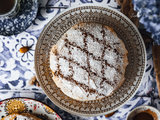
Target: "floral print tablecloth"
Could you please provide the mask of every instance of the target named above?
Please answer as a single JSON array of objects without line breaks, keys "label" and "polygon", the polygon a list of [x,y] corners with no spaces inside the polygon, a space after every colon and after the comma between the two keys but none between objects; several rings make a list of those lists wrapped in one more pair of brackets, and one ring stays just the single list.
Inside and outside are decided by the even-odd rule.
[{"label": "floral print tablecloth", "polygon": [[[39,0],[39,8],[36,19],[35,19],[30,27],[23,32],[19,34],[10,36],[4,36],[0,35],[0,101],[6,99],[16,97],[23,97],[32,98],[40,101],[45,103],[50,106],[65,120],[121,120],[125,120],[126,117],[129,111],[138,106],[143,105],[150,105],[155,107],[160,110],[160,101],[157,90],[156,81],[154,73],[153,63],[152,56],[151,45],[146,49],[147,55],[147,64],[144,78],[142,83],[138,91],[135,96],[122,107],[116,111],[114,115],[108,118],[104,116],[86,117],[78,116],[68,113],[54,105],[45,94],[41,88],[33,85],[29,85],[29,80],[35,75],[34,64],[34,53],[37,40],[41,32],[44,27],[50,20],[53,17],[65,9],[65,8],[81,4],[93,3],[107,5],[118,10],[120,9],[115,0]],[[29,51],[23,54],[18,51],[23,46],[32,46]],[[45,8],[45,6],[52,6],[57,7],[61,6],[61,8],[55,8],[53,9],[49,8]]]}]

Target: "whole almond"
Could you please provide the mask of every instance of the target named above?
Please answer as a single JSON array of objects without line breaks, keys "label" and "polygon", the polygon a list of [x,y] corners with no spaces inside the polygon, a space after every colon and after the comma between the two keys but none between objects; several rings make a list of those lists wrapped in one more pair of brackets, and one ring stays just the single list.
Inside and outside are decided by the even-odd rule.
[{"label": "whole almond", "polygon": [[27,46],[23,46],[25,47],[22,47],[19,49],[20,53],[25,53],[31,48]]}]

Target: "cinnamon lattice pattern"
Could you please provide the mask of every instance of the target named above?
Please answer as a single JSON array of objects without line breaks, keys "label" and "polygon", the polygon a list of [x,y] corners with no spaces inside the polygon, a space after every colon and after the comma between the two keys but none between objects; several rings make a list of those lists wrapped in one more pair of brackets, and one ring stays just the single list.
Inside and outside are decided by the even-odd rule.
[{"label": "cinnamon lattice pattern", "polygon": [[[122,70],[121,66],[125,63],[121,62],[124,58],[126,53],[117,50],[117,47],[122,47],[120,41],[116,41],[113,39],[118,39],[117,36],[110,40],[114,42],[111,44],[106,40],[106,36],[110,36],[108,34],[112,35],[112,36],[116,34],[110,34],[111,30],[112,29],[108,28],[110,32],[106,32],[106,26],[94,23],[87,24],[89,23],[84,23],[84,26],[87,25],[94,27],[95,24],[101,26],[102,28],[103,29],[99,32],[103,35],[102,36],[101,40],[98,36],[92,35],[94,34],[86,30],[78,24],[78,28],[74,28],[80,30],[81,34],[83,37],[83,42],[84,46],[79,46],[75,41],[71,41],[67,38],[68,34],[65,34],[66,37],[64,39],[65,43],[64,44],[65,48],[68,48],[69,51],[65,51],[64,55],[60,53],[57,51],[55,51],[55,55],[57,56],[57,69],[54,73],[54,76],[59,77],[68,81],[75,85],[72,86],[79,86],[80,90],[82,88],[84,89],[86,93],[89,92],[87,96],[88,96],[93,93],[93,94],[97,94],[96,99],[101,96],[105,97],[107,93],[100,93],[98,89],[102,89],[102,91],[107,91],[106,87],[104,90],[104,86],[109,85],[109,89],[118,87],[115,85],[119,84],[120,79],[121,81],[121,76],[123,76]],[[84,72],[85,70],[84,74],[87,73],[89,77],[85,79],[85,78],[80,81],[74,80],[74,76],[75,72],[73,68],[75,65],[82,69]],[[99,56],[93,55],[95,54],[89,51],[89,47],[88,43],[87,38],[92,39],[94,44],[95,43],[100,44],[99,48],[100,46],[101,51]],[[61,65],[59,63],[59,59],[63,59],[69,63],[69,71],[72,73],[68,75],[64,75],[63,71],[60,69]],[[114,53],[112,56],[117,56],[115,57],[116,61],[116,65],[115,66],[109,62],[103,57],[107,54],[105,52],[108,48],[109,54]],[[80,52],[78,53],[85,53],[82,55],[80,54],[79,57],[84,57],[84,61],[78,61],[74,59],[74,56],[73,49],[78,49],[76,50]],[[93,62],[94,61],[99,62],[101,67],[101,71],[99,72],[93,70],[94,68],[90,63],[91,58]],[[96,86],[95,90],[89,86],[90,84],[90,80],[91,78]],[[114,74],[113,81],[108,78],[105,77],[105,74]],[[109,66],[110,68],[115,70],[115,72],[113,73],[110,71],[109,73],[105,73],[105,71]],[[86,84],[82,83],[81,81],[86,81],[87,79],[88,83]],[[86,62],[86,64],[87,65],[85,65],[80,62]],[[74,39],[78,39],[73,34]],[[96,50],[96,48],[92,47],[94,48],[94,53]],[[69,57],[66,56],[69,54]],[[99,80],[99,82],[96,81]],[[86,61],[85,60],[86,57]]]},{"label": "cinnamon lattice pattern", "polygon": [[[121,86],[124,80],[124,74],[127,63],[128,65],[127,56],[127,51],[121,40],[117,36],[113,30],[109,27],[101,24],[95,23],[81,23],[75,25],[70,29],[65,34],[57,43],[52,50],[56,59],[57,60],[53,61],[53,56],[50,60],[51,66],[51,70],[53,71],[54,76],[53,78],[56,83],[61,89],[64,93],[74,99],[83,100],[81,101],[88,100],[92,100],[99,99],[103,97],[108,96]],[[51,64],[56,64],[57,68],[54,66]],[[72,90],[70,87],[72,84]],[[58,81],[57,83],[57,79],[59,79]],[[65,81],[69,81],[65,83]],[[51,55],[52,56],[52,52]]]}]

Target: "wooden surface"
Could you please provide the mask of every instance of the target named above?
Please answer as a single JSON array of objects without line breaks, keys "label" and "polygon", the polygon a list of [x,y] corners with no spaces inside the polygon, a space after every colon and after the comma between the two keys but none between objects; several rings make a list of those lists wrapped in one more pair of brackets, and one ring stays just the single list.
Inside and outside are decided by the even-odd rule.
[{"label": "wooden surface", "polygon": [[159,95],[160,97],[160,45],[157,45],[152,47],[153,56],[153,60],[155,72],[156,77],[157,85]]},{"label": "wooden surface", "polygon": [[132,3],[132,0],[117,0],[117,3],[121,6],[121,10],[120,11],[125,15],[138,27],[139,25],[139,18],[137,17],[137,13],[138,12],[134,11],[134,7]]}]

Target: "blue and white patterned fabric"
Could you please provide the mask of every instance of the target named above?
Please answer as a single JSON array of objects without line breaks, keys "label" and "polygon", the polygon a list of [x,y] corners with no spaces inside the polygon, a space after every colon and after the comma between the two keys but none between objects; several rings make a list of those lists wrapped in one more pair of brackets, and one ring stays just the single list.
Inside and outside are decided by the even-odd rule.
[{"label": "blue and white patterned fabric", "polygon": [[[150,105],[155,107],[160,110],[160,100],[158,97],[156,82],[153,65],[151,46],[146,49],[147,53],[147,65],[145,75],[142,83],[138,91],[134,97],[123,106],[117,110],[115,114],[109,118],[104,117],[106,116],[86,117],[78,116],[68,113],[54,105],[45,94],[41,88],[36,86],[29,86],[29,80],[33,77],[35,73],[34,68],[34,55],[35,47],[38,38],[41,32],[44,27],[50,20],[53,17],[59,13],[64,10],[64,8],[81,4],[94,3],[100,4],[107,5],[118,10],[120,8],[117,4],[115,0],[39,0],[39,9],[36,18],[33,22],[29,28],[20,33],[16,35],[6,36],[0,35],[0,101],[6,99],[16,97],[26,97],[35,99],[45,103],[50,106],[65,120],[125,120],[127,113],[136,107],[142,105]],[[29,52],[23,54],[19,52],[19,48],[23,46],[31,46]],[[61,6],[61,8],[47,8],[44,6],[52,6],[57,7]],[[0,28],[3,23],[0,20]],[[29,1],[27,0],[20,0],[23,2]],[[32,9],[32,6],[29,7]]]},{"label": "blue and white patterned fabric", "polygon": [[143,24],[145,29],[152,34],[152,38],[154,39],[155,43],[156,44],[160,45],[160,0],[152,0],[152,2],[149,0],[133,0],[134,8],[138,13],[137,16],[140,17],[140,23],[142,23]]}]

